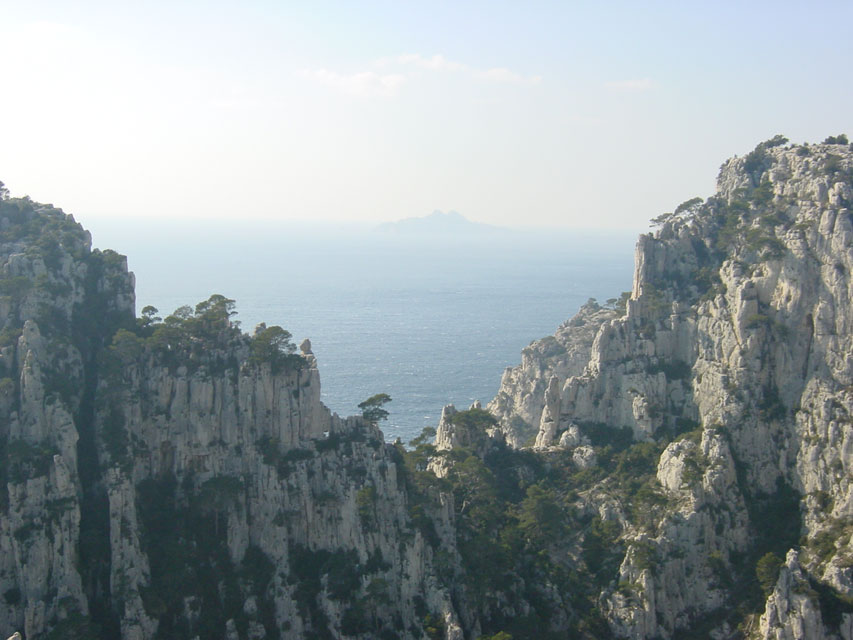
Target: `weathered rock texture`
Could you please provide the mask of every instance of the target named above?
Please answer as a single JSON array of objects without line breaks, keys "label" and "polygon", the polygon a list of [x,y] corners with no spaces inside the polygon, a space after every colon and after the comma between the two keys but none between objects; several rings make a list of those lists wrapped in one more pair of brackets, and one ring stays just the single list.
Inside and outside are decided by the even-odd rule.
[{"label": "weathered rock texture", "polygon": [[[636,561],[630,542],[616,582],[624,588],[602,591],[602,604],[614,634],[634,638],[671,637],[679,630],[717,617],[716,638],[735,632],[722,622],[734,608],[739,586],[730,582],[739,565],[772,548],[783,558],[790,546],[800,549],[800,563],[790,555],[760,623],[761,638],[849,637],[853,581],[851,466],[853,462],[853,278],[853,201],[851,151],[847,145],[786,146],[776,139],[722,165],[714,198],[692,201],[658,220],[659,230],[638,240],[633,289],[624,310],[607,311],[590,303],[555,335],[524,349],[521,366],[505,372],[498,397],[489,405],[512,443],[520,445],[519,426],[538,425],[535,448],[544,452],[582,446],[582,435],[614,427],[630,430],[634,440],[668,444],[659,459],[656,479],[669,504],[648,526],[623,525],[623,540],[641,540],[656,562]],[[825,585],[823,597],[808,588],[790,597],[793,575]],[[738,575],[755,579],[748,567]],[[755,630],[748,616],[741,627]]]},{"label": "weathered rock texture", "polygon": [[569,321],[560,326],[555,334],[533,343],[522,350],[522,361],[519,367],[505,369],[499,393],[487,407],[490,412],[500,420],[509,442],[515,446],[522,446],[542,429],[548,434],[555,428],[560,412],[560,389],[567,378],[582,374],[589,362],[594,339],[603,323],[615,317],[617,313],[611,309],[605,309],[593,302],[589,302]]},{"label": "weathered rock texture", "polygon": [[424,618],[437,619],[446,638],[462,637],[458,617],[448,591],[437,582],[432,566],[433,549],[410,520],[398,449],[384,443],[380,430],[360,418],[340,419],[321,404],[319,374],[307,340],[297,356],[284,330],[260,326],[253,336],[244,335],[230,321],[232,302],[219,295],[160,321],[150,313],[138,321],[134,317],[133,277],[121,255],[90,250],[90,237],[69,215],[22,199],[0,199],[0,442],[2,446],[0,508],[0,628],[22,631],[24,637],[185,638],[268,638],[424,636]]},{"label": "weathered rock texture", "polygon": [[0,199],[0,597],[0,625],[25,637],[160,638],[472,638],[509,630],[518,638],[853,638],[853,311],[853,154],[847,145],[788,146],[776,138],[723,165],[714,197],[686,203],[658,220],[659,230],[639,238],[633,291],[603,306],[590,302],[555,334],[524,349],[521,366],[507,371],[489,411],[445,409],[433,445],[421,437],[412,451],[385,444],[378,429],[360,417],[341,419],[321,405],[318,368],[307,340],[298,355],[284,329],[260,325],[250,337],[231,323],[232,302],[219,295],[160,320],[150,308],[134,319],[133,279],[121,255],[90,250],[89,236],[66,214],[24,199]]}]

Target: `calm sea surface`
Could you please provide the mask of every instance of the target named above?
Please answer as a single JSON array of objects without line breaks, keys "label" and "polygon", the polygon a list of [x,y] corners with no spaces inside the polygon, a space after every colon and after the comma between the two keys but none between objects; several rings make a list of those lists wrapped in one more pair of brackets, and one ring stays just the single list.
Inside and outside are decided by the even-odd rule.
[{"label": "calm sea surface", "polygon": [[357,403],[380,391],[391,395],[390,418],[382,427],[388,441],[400,437],[407,442],[425,426],[435,426],[445,403],[467,408],[476,398],[485,403],[496,394],[504,368],[519,363],[521,349],[535,339],[550,334],[591,296],[603,301],[630,288],[636,233],[524,231],[462,237],[407,237],[362,228],[254,223],[242,224],[95,219],[82,221],[92,232],[94,246],[126,253],[137,283],[137,313],[145,304],[157,307],[164,316],[183,304],[194,304],[217,292],[235,300],[244,331],[249,331],[259,322],[281,325],[292,333],[297,344],[309,336],[320,367],[323,402],[340,415],[358,414]]}]

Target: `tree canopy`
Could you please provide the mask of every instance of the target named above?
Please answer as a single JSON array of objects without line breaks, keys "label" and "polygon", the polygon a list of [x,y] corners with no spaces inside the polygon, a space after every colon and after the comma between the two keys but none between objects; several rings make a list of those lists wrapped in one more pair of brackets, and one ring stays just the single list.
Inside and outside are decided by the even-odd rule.
[{"label": "tree canopy", "polygon": [[256,364],[269,362],[275,374],[290,364],[297,365],[303,362],[302,357],[295,354],[296,347],[291,341],[292,336],[290,332],[277,325],[273,326],[260,325],[251,340],[249,362]]},{"label": "tree canopy", "polygon": [[379,393],[360,403],[357,407],[362,410],[362,414],[363,418],[372,424],[376,425],[379,421],[387,419],[389,412],[382,407],[393,399],[387,393]]},{"label": "tree canopy", "polygon": [[845,145],[850,143],[846,134],[840,134],[836,136],[830,136],[826,138],[823,142],[823,144],[834,144]]}]

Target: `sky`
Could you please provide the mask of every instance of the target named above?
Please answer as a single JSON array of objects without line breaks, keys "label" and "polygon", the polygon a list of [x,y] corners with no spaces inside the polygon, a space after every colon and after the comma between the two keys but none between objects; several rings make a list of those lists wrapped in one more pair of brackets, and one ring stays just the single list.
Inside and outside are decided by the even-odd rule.
[{"label": "sky", "polygon": [[474,221],[507,226],[644,229],[651,218],[692,197],[712,195],[720,163],[781,132],[799,143],[853,130],[853,83],[848,82],[853,42],[838,25],[853,24],[853,3],[847,2],[462,2],[279,2],[252,0],[241,2],[27,2],[0,0],[0,178],[13,194],[55,204],[84,222],[105,218],[372,221],[380,222],[454,209]]}]

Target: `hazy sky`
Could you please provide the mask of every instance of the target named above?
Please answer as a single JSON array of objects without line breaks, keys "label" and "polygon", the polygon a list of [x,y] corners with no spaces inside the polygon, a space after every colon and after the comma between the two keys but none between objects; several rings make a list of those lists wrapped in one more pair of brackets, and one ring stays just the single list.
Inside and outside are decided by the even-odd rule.
[{"label": "hazy sky", "polygon": [[84,221],[103,216],[388,220],[454,209],[474,220],[496,224],[644,228],[648,219],[693,196],[711,194],[721,161],[781,132],[795,141],[819,141],[831,133],[853,133],[853,41],[845,32],[853,20],[852,2],[451,2],[143,2],[0,2],[0,177],[14,193],[57,204]]}]

